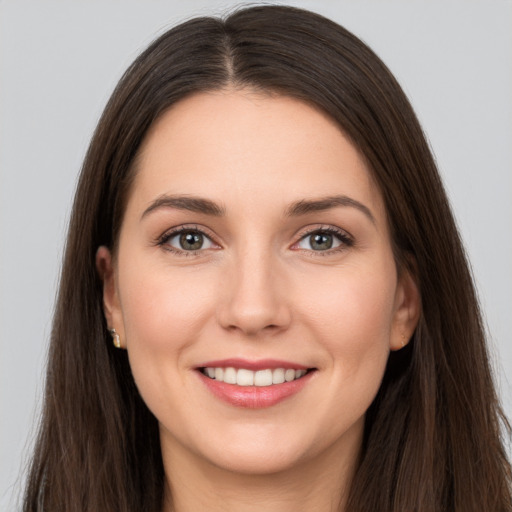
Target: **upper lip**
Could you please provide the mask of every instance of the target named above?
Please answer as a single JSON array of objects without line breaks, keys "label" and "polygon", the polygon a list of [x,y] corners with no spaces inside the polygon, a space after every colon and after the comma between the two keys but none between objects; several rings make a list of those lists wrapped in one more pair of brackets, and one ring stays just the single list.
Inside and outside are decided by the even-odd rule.
[{"label": "upper lip", "polygon": [[306,370],[312,368],[297,363],[283,360],[269,359],[250,360],[239,358],[228,358],[230,359],[214,360],[205,362],[197,366],[197,368],[205,368],[209,367],[212,368],[216,367],[221,368],[233,367],[237,369],[246,369],[254,371],[269,369],[283,368],[284,369],[301,369]]}]

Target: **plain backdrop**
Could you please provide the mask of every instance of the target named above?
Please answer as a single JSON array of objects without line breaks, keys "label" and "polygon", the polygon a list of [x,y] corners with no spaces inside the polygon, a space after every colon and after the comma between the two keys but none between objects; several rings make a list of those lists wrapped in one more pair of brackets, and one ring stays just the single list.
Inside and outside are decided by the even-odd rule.
[{"label": "plain backdrop", "polygon": [[[222,14],[241,3],[228,1],[99,0],[49,1],[0,0],[0,511],[17,510],[16,500],[23,482],[22,476],[38,416],[52,311],[66,226],[76,180],[90,136],[112,89],[126,67],[148,43],[168,27],[199,14]],[[337,21],[367,42],[390,67],[408,94],[432,145],[467,248],[488,326],[500,390],[509,418],[512,414],[512,387],[507,375],[512,376],[512,266],[512,2],[508,0],[436,0],[422,1],[398,0],[292,1],[288,4],[312,9]]]}]

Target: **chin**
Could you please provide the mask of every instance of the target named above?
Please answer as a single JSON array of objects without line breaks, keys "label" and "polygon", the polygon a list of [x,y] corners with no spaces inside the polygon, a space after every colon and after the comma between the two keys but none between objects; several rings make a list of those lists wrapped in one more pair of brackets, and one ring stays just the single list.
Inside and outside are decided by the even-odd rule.
[{"label": "chin", "polygon": [[168,454],[169,458],[183,460],[182,457],[189,458],[192,453],[197,463],[233,473],[248,475],[261,475],[277,473],[289,470],[315,454],[311,448],[315,446],[315,436],[306,430],[292,432],[290,426],[280,425],[276,422],[263,421],[256,424],[240,423],[225,426],[221,429],[218,425],[208,427],[204,424],[200,427],[184,429],[171,435],[170,430],[161,427],[161,440],[163,452]]},{"label": "chin", "polygon": [[308,425],[307,417],[299,417],[297,421],[284,423],[264,421],[254,424],[240,422],[223,429],[213,428],[207,432],[203,431],[201,436],[184,440],[189,453],[193,452],[209,465],[228,472],[244,475],[268,475],[292,471],[296,469],[306,470],[307,467],[314,467],[314,461],[318,458],[341,455],[343,451],[355,449],[360,446],[364,418],[345,429],[322,428],[321,420]]},{"label": "chin", "polygon": [[289,447],[278,449],[274,446],[267,444],[264,448],[256,444],[249,446],[239,447],[218,453],[209,454],[209,462],[213,465],[222,470],[243,475],[269,475],[287,471],[299,465],[305,459],[305,454],[298,448]]}]

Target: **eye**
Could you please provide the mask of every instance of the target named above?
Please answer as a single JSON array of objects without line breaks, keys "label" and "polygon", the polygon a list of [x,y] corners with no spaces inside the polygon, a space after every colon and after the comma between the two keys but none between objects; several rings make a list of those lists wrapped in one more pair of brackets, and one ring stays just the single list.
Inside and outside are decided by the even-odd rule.
[{"label": "eye", "polygon": [[320,229],[309,233],[301,238],[295,247],[299,249],[308,250],[318,252],[325,252],[335,250],[344,247],[353,245],[352,239],[346,234],[340,231],[330,228],[328,229]]},{"label": "eye", "polygon": [[201,250],[210,249],[216,247],[216,246],[209,237],[199,230],[190,228],[183,228],[171,232],[164,235],[160,242],[160,244],[165,246],[174,251],[179,252],[193,252]]}]

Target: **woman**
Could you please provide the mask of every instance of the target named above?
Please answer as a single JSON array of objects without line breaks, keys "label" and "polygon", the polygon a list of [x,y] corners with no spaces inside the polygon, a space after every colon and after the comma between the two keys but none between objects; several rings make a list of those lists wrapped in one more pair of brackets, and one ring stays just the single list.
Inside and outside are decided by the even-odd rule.
[{"label": "woman", "polygon": [[85,160],[72,215],[51,344],[44,415],[25,500],[25,510],[328,510],[511,511],[510,470],[501,440],[502,415],[492,383],[480,314],[465,256],[433,159],[411,107],[390,72],[362,42],[334,23],[305,11],[275,5],[239,10],[224,20],[198,17],[160,36],[127,70],[106,108]]}]

